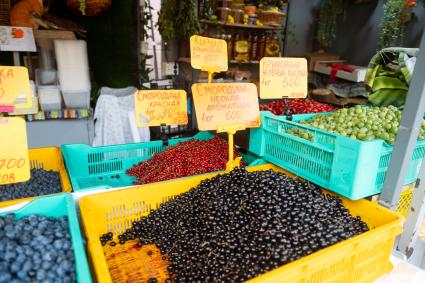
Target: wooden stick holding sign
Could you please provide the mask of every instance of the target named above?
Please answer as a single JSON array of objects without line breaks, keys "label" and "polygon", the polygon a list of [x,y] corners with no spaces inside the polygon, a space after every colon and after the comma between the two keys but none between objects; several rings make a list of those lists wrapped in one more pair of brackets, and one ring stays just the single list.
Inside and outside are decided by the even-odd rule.
[{"label": "wooden stick holding sign", "polygon": [[307,60],[304,58],[291,58],[269,57],[265,57],[260,60],[260,97],[264,99],[283,98],[305,98],[307,94],[308,83],[307,78],[308,73],[307,70]]},{"label": "wooden stick holding sign", "polygon": [[[0,112],[7,112],[9,113],[14,112],[15,109],[28,109],[32,107],[32,97],[30,87],[28,72],[27,68],[23,67],[0,66]],[[24,102],[20,101],[17,103],[17,99],[25,101]]]},{"label": "wooden stick holding sign", "polygon": [[227,131],[229,139],[229,160],[226,166],[226,170],[229,171],[240,165],[241,158],[234,159],[233,144],[233,136],[238,130],[242,130],[246,128],[256,127],[260,127],[260,117],[257,92],[256,86],[251,83],[201,83],[192,85],[192,90],[198,126],[199,130],[216,130],[218,133]]},{"label": "wooden stick holding sign", "polygon": [[0,185],[27,181],[30,177],[30,168],[28,150],[25,120],[19,117],[0,117],[0,134],[2,138],[0,140]]}]

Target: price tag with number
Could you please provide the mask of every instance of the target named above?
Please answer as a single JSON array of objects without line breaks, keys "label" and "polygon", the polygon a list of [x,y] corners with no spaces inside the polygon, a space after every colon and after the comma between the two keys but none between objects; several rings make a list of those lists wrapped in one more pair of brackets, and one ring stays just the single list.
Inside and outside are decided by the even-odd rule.
[{"label": "price tag with number", "polygon": [[135,95],[135,101],[136,123],[138,127],[154,126],[158,126],[162,124],[171,125],[182,125],[188,123],[187,108],[187,98],[185,90],[139,90]]},{"label": "price tag with number", "polygon": [[227,44],[225,40],[205,37],[195,35],[190,38],[190,42],[191,64],[193,68],[208,71],[208,69],[214,70],[214,72],[222,71],[226,71],[228,67]]},{"label": "price tag with number", "polygon": [[199,83],[192,86],[192,90],[198,127],[201,131],[208,130],[216,130],[227,126],[238,125],[243,125],[245,128],[260,127],[260,117],[257,90],[255,85],[251,83],[216,83],[212,84],[204,83]]},{"label": "price tag with number", "polygon": [[[0,112],[13,112],[13,108],[19,109],[30,108],[32,107],[32,102],[31,93],[27,68],[23,67],[18,67],[0,66],[0,108],[5,109],[12,106],[12,111],[3,110]],[[14,103],[17,98],[21,98],[24,100],[19,103]]]},{"label": "price tag with number", "polygon": [[26,129],[25,121],[19,117],[0,117],[0,134],[2,138],[0,140],[0,184],[7,184],[27,181],[30,177],[30,167],[28,155],[28,151]]},{"label": "price tag with number", "polygon": [[305,98],[307,95],[308,86],[307,75],[307,62],[305,58],[289,58],[269,57],[265,57],[260,60],[260,97],[264,99],[281,98]]}]

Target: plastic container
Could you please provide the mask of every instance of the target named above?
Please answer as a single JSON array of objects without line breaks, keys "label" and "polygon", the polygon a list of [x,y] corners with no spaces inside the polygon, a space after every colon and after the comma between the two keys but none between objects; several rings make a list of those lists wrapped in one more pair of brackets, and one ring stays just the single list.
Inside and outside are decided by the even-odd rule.
[{"label": "plastic container", "polygon": [[74,91],[62,91],[62,93],[65,105],[67,109],[76,109],[80,108],[89,109],[90,99],[90,91],[72,92]]},{"label": "plastic container", "polygon": [[231,14],[231,9],[226,7],[221,7],[216,9],[217,16],[220,21],[222,21],[226,22],[229,14],[230,16]]},{"label": "plastic container", "polygon": [[52,70],[44,69],[36,69],[35,74],[36,79],[36,83],[38,86],[51,85],[55,85],[58,83],[58,79],[57,70],[51,69]]},{"label": "plastic container", "polygon": [[[108,146],[94,147],[82,144],[78,144],[62,145],[62,150],[65,163],[71,182],[74,191],[80,191],[99,188],[111,188],[133,186],[134,176],[129,176],[124,172],[139,162],[149,160],[154,153],[162,152],[168,148],[164,146],[162,140],[148,142]],[[207,140],[215,136],[208,132],[201,132],[192,137],[193,139],[202,140]],[[169,145],[172,146],[180,142],[189,140],[190,138],[169,139]],[[242,157],[248,159],[248,162],[254,162],[257,158],[252,153]]]},{"label": "plastic container", "polygon": [[62,108],[62,98],[60,92],[59,87],[54,85],[49,85],[51,86],[39,86],[37,87],[40,106],[43,112],[44,111],[61,110]]},{"label": "plastic container", "polygon": [[[71,192],[72,189],[68,175],[65,168],[60,149],[56,147],[48,147],[44,148],[39,148],[29,149],[30,169],[39,169],[50,170],[58,172],[60,176],[60,180],[61,184],[62,192]],[[12,200],[8,201],[0,202],[0,207],[4,207],[31,200],[37,198],[37,196],[33,197]]]},{"label": "plastic container", "polygon": [[[350,199],[358,199],[378,194],[381,192],[393,147],[382,140],[362,141],[356,140],[297,123],[302,119],[306,120],[317,114],[293,115],[293,121],[286,121],[284,117],[276,116],[269,112],[261,111],[261,127],[250,131],[250,143],[249,150],[268,161],[288,170],[310,181]],[[416,180],[425,151],[425,139],[417,142],[404,184],[409,184]],[[314,142],[286,133],[291,128],[304,129],[314,135]]]},{"label": "plastic container", "polygon": [[55,40],[54,43],[59,76],[60,90],[65,94],[64,97],[67,107],[74,108],[88,108],[90,96],[91,87],[89,75],[89,70],[87,50],[86,42],[82,40]]},{"label": "plastic container", "polygon": [[[371,230],[365,233],[329,247],[271,271],[251,280],[247,281],[252,283],[301,282],[370,282],[391,270],[392,266],[389,260],[395,239],[402,229],[402,216],[367,200],[351,201],[343,198],[343,204],[354,215],[359,215],[369,226]],[[217,173],[213,173],[159,183],[155,183],[133,188],[96,194],[80,198],[80,207],[82,222],[86,236],[89,254],[98,282],[107,283],[112,282],[111,274],[108,265],[114,259],[108,258],[108,263],[99,240],[99,236],[107,232],[113,232],[115,236],[129,228],[133,220],[149,214],[150,208],[155,209],[163,202],[182,193],[198,185],[203,179],[214,177]],[[119,258],[120,268],[115,270],[122,271],[129,267],[135,266],[136,270],[140,270],[140,262],[147,261],[147,255],[136,251],[137,258],[132,257],[130,253],[125,253],[125,258]],[[248,168],[249,171],[264,170],[272,169],[278,171],[284,171],[268,163],[265,165]],[[114,273],[114,280],[124,282],[125,274]]]},{"label": "plastic container", "polygon": [[74,252],[77,282],[92,282],[90,272],[79,225],[76,209],[71,194],[61,194],[59,195],[43,197],[32,201],[20,209],[0,213],[0,215],[6,215],[11,213],[15,213],[17,219],[33,214],[42,215],[56,218],[66,216],[68,217],[69,229],[71,237],[72,245]]}]

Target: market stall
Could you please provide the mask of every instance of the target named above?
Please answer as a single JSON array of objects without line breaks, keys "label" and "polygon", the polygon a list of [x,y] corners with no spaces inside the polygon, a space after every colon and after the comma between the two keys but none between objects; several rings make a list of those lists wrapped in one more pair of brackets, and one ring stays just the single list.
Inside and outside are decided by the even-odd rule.
[{"label": "market stall", "polygon": [[[380,282],[425,282],[425,208],[424,204],[425,152],[425,79],[425,33],[420,45],[409,43],[408,48],[383,48],[397,45],[399,37],[390,26],[390,15],[398,19],[396,28],[405,28],[422,6],[414,1],[389,1],[374,8],[383,10],[380,50],[363,64],[344,59],[333,46],[340,36],[338,22],[349,9],[370,7],[371,1],[321,1],[316,14],[319,18],[316,39],[325,52],[310,48],[304,55],[287,56],[295,16],[300,6],[292,1],[130,1],[122,6],[116,1],[54,1],[8,1],[0,16],[0,66],[0,282]],[[113,44],[96,54],[106,39],[115,37],[123,46]],[[101,54],[113,57],[110,62]]]}]

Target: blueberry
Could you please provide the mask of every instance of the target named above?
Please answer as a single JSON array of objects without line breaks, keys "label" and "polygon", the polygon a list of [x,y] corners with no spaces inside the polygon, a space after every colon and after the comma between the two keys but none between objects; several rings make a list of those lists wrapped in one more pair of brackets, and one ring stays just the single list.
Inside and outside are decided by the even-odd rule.
[{"label": "blueberry", "polygon": [[36,273],[36,279],[39,281],[41,281],[45,279],[46,277],[46,273],[44,269],[38,269]]},{"label": "blueberry", "polygon": [[26,261],[26,263],[25,261],[22,267],[22,270],[26,272],[30,271],[32,269],[33,265],[34,264],[30,261]]},{"label": "blueberry", "polygon": [[50,269],[51,263],[46,261],[44,262],[42,262],[41,267],[43,270],[48,271]]},{"label": "blueberry", "polygon": [[58,250],[61,250],[63,247],[63,241],[60,239],[57,240],[56,239],[53,243],[54,248]]},{"label": "blueberry", "polygon": [[25,233],[21,235],[19,239],[21,244],[26,244],[30,243],[32,239],[30,235],[27,233]]},{"label": "blueberry", "polygon": [[28,281],[28,277],[27,272],[23,271],[25,270],[21,270],[17,272],[17,277],[25,282],[26,281]]},{"label": "blueberry", "polygon": [[21,265],[19,263],[15,262],[13,262],[12,264],[11,262],[10,269],[11,271],[15,273],[16,273],[21,269]]}]

